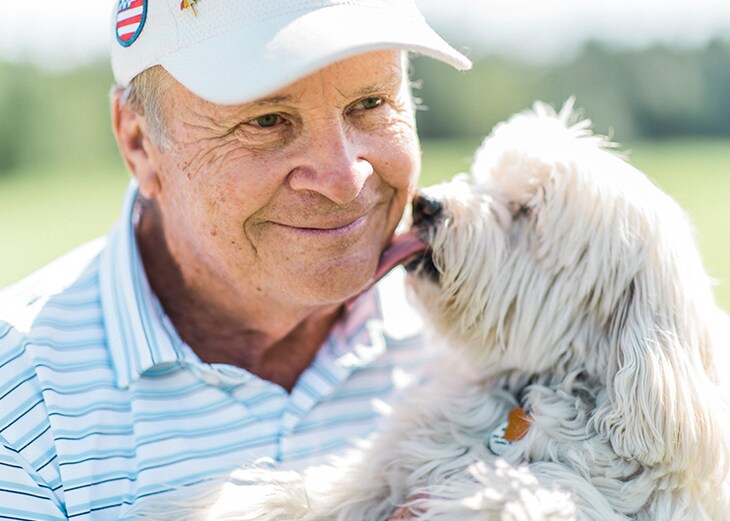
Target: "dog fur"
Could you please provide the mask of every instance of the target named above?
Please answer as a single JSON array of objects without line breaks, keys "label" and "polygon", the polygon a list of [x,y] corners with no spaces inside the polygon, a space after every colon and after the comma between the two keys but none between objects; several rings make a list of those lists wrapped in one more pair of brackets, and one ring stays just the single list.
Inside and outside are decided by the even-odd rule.
[{"label": "dog fur", "polygon": [[[409,285],[443,352],[439,374],[417,389],[366,448],[334,465],[302,472],[243,467],[221,488],[160,508],[164,519],[384,521],[405,502],[416,519],[447,521],[493,520],[510,521],[727,520],[730,514],[730,409],[720,375],[728,340],[725,314],[717,307],[687,219],[676,203],[615,153],[605,139],[592,135],[589,122],[578,120],[569,102],[559,113],[540,103],[496,127],[478,150],[471,173],[425,191],[423,197],[440,204],[440,213],[418,217],[414,230],[428,242],[432,257],[411,268]],[[485,442],[517,404],[527,410],[532,421],[527,435],[496,456]]]}]

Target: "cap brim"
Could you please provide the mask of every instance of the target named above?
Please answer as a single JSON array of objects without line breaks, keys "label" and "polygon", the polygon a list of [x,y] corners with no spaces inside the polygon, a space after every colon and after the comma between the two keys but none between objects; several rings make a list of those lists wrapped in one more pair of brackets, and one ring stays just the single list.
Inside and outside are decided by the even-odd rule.
[{"label": "cap brim", "polygon": [[251,101],[282,88],[311,73],[335,62],[360,53],[388,49],[404,49],[442,61],[460,70],[470,69],[471,62],[447,43],[419,17],[413,17],[350,5],[342,5],[319,10],[300,16],[290,16],[288,20],[270,20],[265,24],[254,25],[243,30],[231,31],[162,57],[160,62],[181,84],[200,97],[217,104],[236,104]]}]

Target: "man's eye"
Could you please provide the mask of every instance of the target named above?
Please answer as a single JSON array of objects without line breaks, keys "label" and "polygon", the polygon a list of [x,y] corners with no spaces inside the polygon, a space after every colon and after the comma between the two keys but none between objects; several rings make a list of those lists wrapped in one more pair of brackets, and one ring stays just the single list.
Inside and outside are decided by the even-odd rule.
[{"label": "man's eye", "polygon": [[352,107],[355,109],[361,109],[370,110],[378,107],[383,103],[383,99],[379,97],[371,97],[361,100]]},{"label": "man's eye", "polygon": [[282,117],[278,114],[267,114],[254,119],[252,123],[256,126],[264,128],[272,127],[278,124],[282,121]]}]

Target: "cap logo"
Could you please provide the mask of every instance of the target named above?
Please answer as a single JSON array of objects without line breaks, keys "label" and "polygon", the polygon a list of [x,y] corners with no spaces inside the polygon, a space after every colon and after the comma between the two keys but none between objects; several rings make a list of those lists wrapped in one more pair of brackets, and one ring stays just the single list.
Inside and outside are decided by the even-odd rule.
[{"label": "cap logo", "polygon": [[198,2],[198,0],[182,0],[180,5],[180,9],[181,11],[189,8],[193,13],[196,17],[198,15],[197,14],[194,7],[194,4]]},{"label": "cap logo", "polygon": [[119,0],[118,3],[116,21],[116,32],[117,40],[122,46],[127,47],[131,46],[138,38],[142,30],[145,23],[147,12],[147,0]]}]

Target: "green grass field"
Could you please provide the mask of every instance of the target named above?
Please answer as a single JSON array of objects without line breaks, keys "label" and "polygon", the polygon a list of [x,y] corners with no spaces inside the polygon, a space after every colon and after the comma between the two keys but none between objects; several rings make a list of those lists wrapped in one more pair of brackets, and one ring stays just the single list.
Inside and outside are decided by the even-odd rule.
[{"label": "green grass field", "polygon": [[[0,178],[0,216],[4,245],[0,252],[0,287],[15,281],[77,245],[103,234],[110,226],[118,213],[127,179],[121,162],[64,169],[43,169],[17,172]],[[730,310],[730,207],[730,141],[678,141],[655,143],[638,143],[628,149],[630,160],[649,175],[658,185],[675,197],[690,215],[696,227],[698,240],[709,272],[717,281],[716,294],[724,308]],[[432,141],[423,143],[424,157],[422,184],[427,185],[450,177],[455,173],[468,170],[472,153],[478,144],[477,140],[452,142]]]}]

